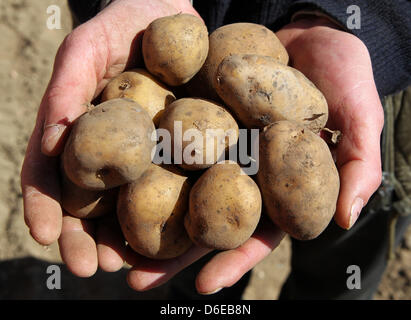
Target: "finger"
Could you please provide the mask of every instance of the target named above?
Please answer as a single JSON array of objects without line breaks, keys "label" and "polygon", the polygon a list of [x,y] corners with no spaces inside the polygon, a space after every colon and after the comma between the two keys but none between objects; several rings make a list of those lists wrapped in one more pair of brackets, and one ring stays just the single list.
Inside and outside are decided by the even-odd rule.
[{"label": "finger", "polygon": [[122,235],[121,230],[115,215],[110,215],[110,216],[102,218],[98,225],[96,238],[97,246],[98,264],[101,269],[107,272],[113,272],[117,271],[123,267],[125,255],[126,247],[124,238]]},{"label": "finger", "polygon": [[340,168],[340,193],[337,204],[337,210],[334,218],[337,224],[346,229],[350,229],[354,224],[360,215],[361,211],[368,201],[370,197],[377,189],[381,180],[381,170],[378,168],[373,169],[374,164],[366,160],[354,160],[347,163]]},{"label": "finger", "polygon": [[60,199],[60,188],[57,173],[57,159],[48,157],[42,154],[40,150],[40,145],[42,130],[42,114],[39,114],[36,126],[29,141],[24,161],[21,172],[21,182],[24,210],[24,216],[25,222],[29,229],[32,237],[39,243],[43,245],[48,245],[57,240],[61,232],[62,218],[62,211],[59,203]]},{"label": "finger", "polygon": [[91,234],[93,231],[92,221],[86,221],[67,215],[63,216],[63,225],[61,235],[58,241],[61,255],[63,261],[67,266],[70,272],[79,277],[91,277],[97,270],[98,262],[96,244]]},{"label": "finger", "polygon": [[128,260],[129,264],[133,265],[127,276],[127,282],[131,288],[137,291],[145,291],[159,286],[165,283],[179,272],[211,251],[210,249],[194,246],[181,256],[172,259],[164,260],[154,260],[132,253]]},{"label": "finger", "polygon": [[[68,130],[73,121],[87,110],[87,105],[93,98],[97,90],[97,85],[103,75],[99,74],[97,70],[105,70],[105,58],[106,53],[104,44],[104,40],[101,36],[93,40],[93,36],[99,35],[98,30],[92,30],[98,26],[91,21],[76,29],[66,37],[59,49],[54,64],[54,69],[50,82],[46,91],[43,106],[45,114],[44,133],[42,139],[42,152],[47,155],[57,155],[61,153]],[[96,41],[101,41],[100,48],[96,50]]]},{"label": "finger", "polygon": [[255,266],[271,253],[273,249],[277,247],[285,235],[284,233],[270,222],[266,220],[257,230],[253,236],[242,245],[235,249],[221,252],[213,257],[202,269],[199,273],[196,279],[196,287],[198,292],[202,294],[210,294],[215,293],[226,287],[230,287],[240,280],[243,275]]},{"label": "finger", "polygon": [[355,132],[345,131],[336,151],[337,165],[340,177],[340,190],[335,217],[337,224],[346,229],[350,229],[359,217],[362,209],[367,203],[369,199],[379,186],[381,181],[382,174],[380,152],[380,141],[379,134],[382,130],[368,130],[366,125],[360,125],[356,126]]}]

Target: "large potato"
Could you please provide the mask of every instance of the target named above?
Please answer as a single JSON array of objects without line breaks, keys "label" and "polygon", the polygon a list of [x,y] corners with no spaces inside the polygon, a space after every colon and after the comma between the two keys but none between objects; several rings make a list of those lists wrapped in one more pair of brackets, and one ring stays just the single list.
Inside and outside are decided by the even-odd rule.
[{"label": "large potato", "polygon": [[82,219],[91,219],[115,212],[116,208],[118,188],[98,191],[84,189],[79,187],[70,181],[62,171],[61,178],[61,207],[73,216]]},{"label": "large potato", "polygon": [[224,59],[219,66],[215,78],[215,86],[217,93],[243,124],[249,128],[261,128],[273,122],[281,120],[289,120],[297,122],[315,132],[319,132],[325,125],[328,119],[328,106],[326,100],[320,91],[302,73],[295,69],[277,62],[272,56],[247,55],[232,55]]},{"label": "large potato", "polygon": [[169,259],[183,254],[192,244],[185,230],[183,221],[188,207],[188,200],[190,185],[187,180],[187,177],[168,167],[163,168],[156,165],[152,164],[148,170],[136,181],[121,187],[118,200],[117,215],[121,228],[126,239],[133,250],[147,257],[157,259]]},{"label": "large potato", "polygon": [[205,172],[194,185],[190,193],[189,208],[189,212],[186,216],[185,221],[185,226],[188,233],[193,242],[200,246],[222,250],[226,250],[236,248],[249,239],[255,230],[260,218],[262,204],[260,192],[256,183],[247,175],[242,170],[237,163],[229,161],[221,163],[217,163]]},{"label": "large potato", "polygon": [[207,58],[199,72],[186,87],[192,96],[202,97],[214,100],[218,100],[218,96],[214,87],[214,81],[218,66],[225,57],[234,54],[256,54],[270,56],[280,63],[287,65],[289,58],[286,50],[274,32],[262,25],[250,23],[235,23],[221,26],[209,35],[209,49]]},{"label": "large potato", "polygon": [[172,91],[159,81],[155,77],[145,70],[140,68],[136,68],[122,73],[110,81],[105,88],[102,94],[102,102],[112,99],[119,98],[128,98],[135,101],[148,112],[155,125],[158,125],[159,120],[164,109],[172,102],[176,99]]},{"label": "large potato", "polygon": [[236,144],[238,139],[238,126],[231,114],[220,105],[212,101],[196,98],[183,98],[177,100],[169,105],[165,111],[160,123],[159,128],[167,130],[171,135],[171,151],[174,156],[174,162],[187,170],[198,170],[207,168],[211,166],[223,156],[226,150]]},{"label": "large potato", "polygon": [[293,237],[300,240],[308,240],[317,237],[327,226],[335,213],[337,200],[339,192],[339,176],[327,144],[317,135],[311,131],[296,123],[284,120],[268,125],[260,134],[259,170],[257,174],[257,179],[262,195],[265,208],[272,221]]},{"label": "large potato", "polygon": [[199,70],[203,64],[207,56],[209,45],[207,28],[201,19],[193,15],[187,14],[178,14],[176,15],[159,18],[153,21],[144,32],[142,44],[142,51],[145,64],[150,73],[154,75],[164,82],[172,86],[179,86],[189,81]]},{"label": "large potato", "polygon": [[68,178],[80,187],[85,189],[98,190],[109,189],[136,180],[149,166],[151,162],[151,153],[155,146],[155,127],[148,113],[134,101],[127,99],[114,99],[99,104],[78,118],[74,123],[65,147],[62,157],[64,171]]}]

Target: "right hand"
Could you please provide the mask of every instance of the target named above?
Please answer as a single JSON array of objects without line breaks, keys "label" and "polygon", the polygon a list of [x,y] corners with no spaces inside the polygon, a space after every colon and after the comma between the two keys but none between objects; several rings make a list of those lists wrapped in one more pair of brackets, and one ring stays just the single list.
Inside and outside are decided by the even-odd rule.
[{"label": "right hand", "polygon": [[105,271],[116,271],[123,266],[124,241],[118,228],[109,228],[105,222],[97,224],[91,221],[77,219],[63,213],[60,203],[60,185],[58,171],[58,156],[62,151],[71,123],[85,111],[88,103],[98,96],[109,80],[130,66],[135,66],[142,63],[140,43],[142,33],[151,21],[157,18],[182,12],[198,15],[187,0],[116,0],[92,19],[76,28],[65,38],[56,55],[52,76],[40,105],[34,130],[29,141],[21,173],[21,183],[23,195],[25,221],[33,238],[42,245],[49,245],[58,239],[62,258],[71,272],[78,276],[92,276],[99,265]]}]

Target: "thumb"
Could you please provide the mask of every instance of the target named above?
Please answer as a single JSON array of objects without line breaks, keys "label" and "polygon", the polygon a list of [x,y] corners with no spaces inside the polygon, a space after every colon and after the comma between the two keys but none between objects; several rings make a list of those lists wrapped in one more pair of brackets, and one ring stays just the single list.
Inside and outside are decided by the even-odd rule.
[{"label": "thumb", "polygon": [[341,186],[339,198],[337,204],[337,210],[334,218],[338,225],[345,229],[350,229],[354,224],[358,218],[363,208],[366,204],[371,196],[377,189],[381,181],[381,171],[378,166],[377,161],[369,161],[361,159],[349,161],[339,169]]},{"label": "thumb", "polygon": [[[337,204],[337,209],[334,218],[338,225],[346,229],[350,229],[357,219],[360,214],[362,209],[367,203],[370,198],[380,185],[382,176],[380,146],[380,137],[383,125],[383,116],[382,107],[377,94],[367,95],[367,99],[358,99],[358,104],[346,108],[342,107],[338,112],[344,113],[337,118],[343,119],[344,123],[340,126],[343,130],[343,136],[336,150],[337,164],[340,176],[340,192]],[[361,93],[355,96],[359,98]]]}]

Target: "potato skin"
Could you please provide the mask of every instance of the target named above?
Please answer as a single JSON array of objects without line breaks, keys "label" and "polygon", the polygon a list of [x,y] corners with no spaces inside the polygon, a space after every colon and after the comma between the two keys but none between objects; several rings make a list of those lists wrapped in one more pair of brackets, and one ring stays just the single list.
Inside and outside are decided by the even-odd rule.
[{"label": "potato skin", "polygon": [[82,219],[92,219],[116,212],[116,208],[118,188],[109,189],[100,191],[88,190],[79,187],[73,183],[62,172],[61,177],[61,207],[73,216]]},{"label": "potato skin", "polygon": [[185,227],[189,235],[193,242],[200,246],[214,249],[225,250],[236,248],[242,244],[251,237],[259,221],[261,214],[262,201],[260,192],[256,183],[247,175],[243,173],[238,164],[230,161],[222,163],[217,163],[205,172],[197,181],[190,192],[189,211],[185,218]]},{"label": "potato skin", "polygon": [[270,56],[280,63],[287,65],[289,58],[286,50],[274,32],[262,25],[251,23],[233,23],[221,27],[212,32],[209,37],[209,48],[207,58],[199,72],[196,75],[187,85],[187,89],[192,96],[207,98],[218,102],[219,98],[214,87],[214,81],[218,66],[225,57],[234,54],[257,54]]},{"label": "potato skin", "polygon": [[266,212],[274,223],[294,238],[300,240],[308,240],[316,238],[327,226],[335,213],[337,200],[339,192],[339,176],[327,144],[316,134],[294,122],[284,120],[269,124],[260,134],[260,141],[259,170],[257,174],[257,180],[261,191]]},{"label": "potato skin", "polygon": [[110,81],[105,88],[102,94],[101,102],[117,98],[127,98],[133,100],[138,103],[147,111],[156,126],[157,126],[162,113],[167,106],[176,99],[174,94],[166,85],[162,83],[147,71],[141,68],[137,68],[122,73]]},{"label": "potato skin", "polygon": [[[171,135],[171,141],[172,153],[175,150],[181,150],[181,163],[177,163],[182,168],[186,170],[200,170],[210,167],[222,156],[226,149],[232,146],[237,142],[239,129],[235,120],[227,110],[221,105],[209,100],[194,98],[183,98],[177,100],[168,106],[159,124],[159,128],[166,129]],[[197,130],[203,137],[201,145],[191,141],[181,141],[187,131],[192,129]],[[198,162],[186,163],[184,153],[192,147],[192,156],[196,153],[200,159]],[[222,148],[217,151],[217,144],[215,138],[207,134],[207,130],[213,130],[223,129],[223,132],[217,134],[217,141],[222,142]],[[178,137],[175,128],[176,121],[181,121],[182,137]],[[213,150],[214,157],[207,155],[207,150]]]},{"label": "potato skin", "polygon": [[136,180],[149,166],[151,162],[151,153],[157,142],[152,137],[155,127],[147,112],[134,101],[120,98],[106,101],[93,108],[78,118],[74,123],[64,149],[62,157],[64,172],[70,180],[81,188],[93,190],[106,190]]},{"label": "potato skin", "polygon": [[183,220],[188,208],[188,200],[190,185],[186,176],[180,174],[174,169],[168,170],[167,167],[162,167],[152,164],[148,170],[137,180],[121,187],[118,200],[117,213],[118,219],[125,238],[128,242],[132,249],[140,254],[153,259],[168,259],[176,257],[184,253],[192,244],[184,228]]},{"label": "potato skin", "polygon": [[215,79],[215,88],[221,98],[243,124],[249,128],[261,128],[273,122],[281,120],[288,120],[298,122],[314,132],[318,132],[324,128],[328,118],[328,106],[326,100],[322,94],[302,73],[295,69],[277,62],[274,58],[266,56],[244,54],[246,55],[232,55],[223,59],[218,68]]},{"label": "potato skin", "polygon": [[142,50],[144,60],[147,70],[162,81],[171,86],[178,86],[187,82],[199,71],[207,56],[209,45],[207,28],[201,19],[193,15],[187,14],[177,14],[156,19],[148,26],[143,35]]}]

